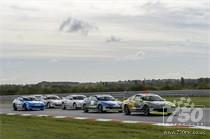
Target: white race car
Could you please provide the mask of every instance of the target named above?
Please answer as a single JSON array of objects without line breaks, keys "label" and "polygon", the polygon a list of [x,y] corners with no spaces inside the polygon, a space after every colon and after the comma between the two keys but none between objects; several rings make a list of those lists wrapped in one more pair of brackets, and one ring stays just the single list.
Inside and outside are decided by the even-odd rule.
[{"label": "white race car", "polygon": [[60,108],[62,105],[62,99],[56,95],[48,95],[44,96],[44,101],[46,108]]},{"label": "white race car", "polygon": [[70,95],[63,98],[62,108],[65,109],[76,109],[74,110],[79,109],[83,109],[84,99],[87,97],[84,95]]}]

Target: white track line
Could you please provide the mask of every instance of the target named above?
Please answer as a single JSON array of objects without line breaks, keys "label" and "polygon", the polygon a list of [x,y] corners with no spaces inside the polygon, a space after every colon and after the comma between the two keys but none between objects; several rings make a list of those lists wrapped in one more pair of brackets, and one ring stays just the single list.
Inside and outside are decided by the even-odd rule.
[{"label": "white track line", "polygon": [[68,116],[55,116],[52,118],[63,119],[61,118],[66,118]]},{"label": "white track line", "polygon": [[74,117],[74,119],[82,120],[89,119],[87,117]]},{"label": "white track line", "polygon": [[48,115],[37,115],[37,117],[48,117]]},{"label": "white track line", "polygon": [[8,113],[5,115],[18,115],[15,113]]},{"label": "white track line", "polygon": [[[10,113],[6,113],[6,115],[13,115],[28,116],[32,116],[43,117],[47,117],[50,115],[38,115],[26,114]],[[195,126],[189,127],[191,126],[187,127],[186,125],[186,128],[201,129],[203,129],[210,130],[210,127],[202,126]],[[177,126],[173,124],[155,123],[151,125],[160,126],[169,126],[174,127],[172,126],[176,127]],[[139,123],[143,123],[140,121],[134,121],[124,120],[120,122],[125,123],[132,123],[134,124]],[[72,117],[75,119],[82,120],[89,119],[91,118],[85,117]],[[95,121],[115,121],[112,119],[95,119]],[[67,118],[67,116],[54,116],[53,118],[61,119],[63,118]]]},{"label": "white track line", "polygon": [[21,114],[21,116],[32,116],[32,114]]},{"label": "white track line", "polygon": [[174,124],[170,124],[162,123],[155,123],[151,125],[164,126],[176,126]]},{"label": "white track line", "polygon": [[210,127],[202,126],[194,126],[189,128],[199,129],[203,129],[210,130]]},{"label": "white track line", "polygon": [[122,123],[141,123],[138,121],[134,121],[124,120],[126,121],[122,121]]},{"label": "white track line", "polygon": [[96,121],[100,121],[104,122],[113,121],[112,119],[96,119]]}]

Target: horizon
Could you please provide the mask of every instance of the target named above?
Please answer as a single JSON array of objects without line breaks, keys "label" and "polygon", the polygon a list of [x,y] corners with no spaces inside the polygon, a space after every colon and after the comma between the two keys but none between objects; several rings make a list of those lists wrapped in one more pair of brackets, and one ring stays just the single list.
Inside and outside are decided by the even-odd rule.
[{"label": "horizon", "polygon": [[179,78],[164,78],[148,79],[147,78],[141,79],[132,79],[122,80],[118,80],[102,81],[103,80],[92,82],[88,81],[84,82],[78,81],[64,81],[66,80],[60,81],[49,81],[45,80],[31,83],[8,83],[4,84],[0,83],[0,85],[35,85],[43,82],[54,83],[58,82],[59,83],[63,82],[72,83],[77,83],[81,84],[86,83],[93,83],[108,82],[118,82],[122,81],[120,82],[133,81],[145,81],[143,80],[147,81],[150,80],[148,81],[155,80],[181,80],[181,78],[184,78],[184,80],[193,80],[204,79],[208,78],[206,79],[210,79],[210,77],[206,77],[192,78],[187,78],[181,77]]}]

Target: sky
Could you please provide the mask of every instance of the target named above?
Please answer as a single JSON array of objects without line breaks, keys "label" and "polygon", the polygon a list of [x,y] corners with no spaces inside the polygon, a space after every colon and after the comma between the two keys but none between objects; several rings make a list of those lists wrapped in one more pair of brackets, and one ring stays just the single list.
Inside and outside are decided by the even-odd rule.
[{"label": "sky", "polygon": [[210,77],[210,50],[210,0],[106,0],[0,0],[0,84],[21,84],[36,83],[42,81],[72,81],[89,82],[146,79],[181,78],[179,77],[189,78]]}]

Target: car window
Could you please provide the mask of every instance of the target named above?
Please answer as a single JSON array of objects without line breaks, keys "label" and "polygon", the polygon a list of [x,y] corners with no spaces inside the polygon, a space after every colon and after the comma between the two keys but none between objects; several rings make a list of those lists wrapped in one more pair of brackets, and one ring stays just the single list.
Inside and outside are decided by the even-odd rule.
[{"label": "car window", "polygon": [[114,101],[116,99],[114,97],[110,96],[99,96],[96,98],[100,101]]},{"label": "car window", "polygon": [[95,101],[98,99],[94,96],[95,97],[90,97],[90,100]]},{"label": "car window", "polygon": [[19,98],[16,100],[23,101],[23,98]]},{"label": "car window", "polygon": [[159,96],[145,96],[141,98],[144,100],[147,101],[164,101],[164,99]]},{"label": "car window", "polygon": [[131,100],[132,100],[136,97],[134,96],[132,96],[128,99]]},{"label": "car window", "polygon": [[83,100],[87,97],[83,96],[74,96],[73,99],[76,100]]},{"label": "car window", "polygon": [[56,96],[49,96],[51,97],[47,97],[47,99],[58,100],[60,100],[60,98]]},{"label": "car window", "polygon": [[34,101],[38,100],[34,97],[25,97],[21,99],[24,101]]},{"label": "car window", "polygon": [[137,95],[136,95],[134,99],[135,100],[141,100],[141,97],[143,96]]}]

